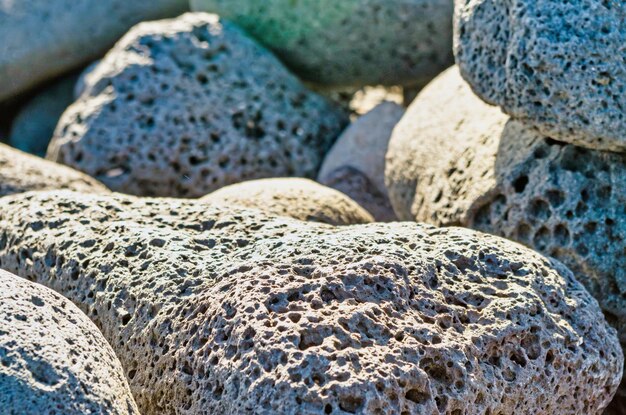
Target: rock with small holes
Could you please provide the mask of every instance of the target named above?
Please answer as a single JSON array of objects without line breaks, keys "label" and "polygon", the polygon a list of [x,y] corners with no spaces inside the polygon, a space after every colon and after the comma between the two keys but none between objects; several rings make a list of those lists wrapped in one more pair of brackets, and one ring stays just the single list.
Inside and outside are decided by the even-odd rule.
[{"label": "rock with small holes", "polygon": [[383,102],[366,114],[357,119],[340,137],[326,156],[318,175],[318,181],[343,192],[365,207],[378,221],[391,221],[396,218],[388,198],[384,180],[385,160],[388,144],[393,129],[404,113],[404,108],[392,102]]},{"label": "rock with small holes", "polygon": [[24,91],[38,83],[53,77],[89,61],[103,53],[132,26],[141,21],[176,16],[188,9],[187,0],[153,0],[149,2],[120,0],[21,0],[17,1],[1,0],[0,5],[0,84],[0,101]]},{"label": "rock with small holes", "polygon": [[453,0],[306,0],[302,1],[284,0],[191,0],[191,9],[213,12],[237,23],[262,43],[271,49],[299,75],[311,82],[337,86],[390,85],[425,83],[452,62],[452,26]]},{"label": "rock with small holes", "polygon": [[0,199],[0,267],[49,286],[77,303],[97,324],[120,358],[139,407],[144,415],[171,413],[200,414],[350,414],[486,414],[600,414],[612,397],[622,374],[623,357],[615,331],[606,324],[597,303],[560,262],[543,257],[514,242],[462,228],[441,229],[414,223],[370,224],[339,227],[268,216],[257,210],[219,207],[182,199],[153,199],[119,195],[90,195],[59,191],[26,193]]},{"label": "rock with small holes", "polygon": [[112,349],[94,324],[72,302],[43,286],[29,282],[0,269],[0,412],[7,415],[44,414],[80,415],[87,414],[130,415],[139,413],[130,391],[122,368]]},{"label": "rock with small holes", "polygon": [[505,1],[485,0],[456,0],[455,19],[455,55],[462,74],[477,94],[487,102],[501,106],[507,114],[539,129],[541,133],[558,140],[593,149],[626,152],[626,94],[626,59],[626,3],[622,1],[592,0],[509,0]]},{"label": "rock with small holes", "polygon": [[95,193],[109,193],[108,189],[96,180],[78,171],[23,152],[0,143],[0,196],[37,190],[66,189],[82,192]]},{"label": "rock with small holes", "polygon": [[74,100],[73,91],[78,77],[75,73],[57,80],[37,94],[22,107],[12,123],[9,142],[12,146],[24,151],[41,157],[45,156],[47,148],[59,119],[68,106],[72,104]]},{"label": "rock with small holes", "polygon": [[349,197],[338,191],[319,184],[309,179],[295,178],[274,178],[249,181],[224,187],[202,198],[201,201],[216,205],[246,207],[260,210],[269,215],[285,216],[301,220],[337,225],[361,224],[373,222],[373,217],[357,203]]},{"label": "rock with small holes", "polygon": [[314,177],[324,155],[347,122],[347,116],[318,95],[309,91],[268,52],[246,36],[239,28],[212,15],[204,13],[188,13],[176,19],[139,24],[130,31],[93,70],[78,101],[69,108],[61,119],[48,150],[49,158],[74,167],[99,179],[113,190],[137,195],[199,197],[226,185],[257,178],[288,176]]},{"label": "rock with small holes", "polygon": [[394,206],[402,219],[418,220],[438,225],[462,225],[513,239],[564,262],[600,303],[607,319],[618,331],[622,344],[626,344],[626,223],[626,155],[586,149],[547,138],[522,122],[510,119],[499,110],[480,101],[453,67],[429,85],[410,108],[396,129],[390,145],[387,179]]}]

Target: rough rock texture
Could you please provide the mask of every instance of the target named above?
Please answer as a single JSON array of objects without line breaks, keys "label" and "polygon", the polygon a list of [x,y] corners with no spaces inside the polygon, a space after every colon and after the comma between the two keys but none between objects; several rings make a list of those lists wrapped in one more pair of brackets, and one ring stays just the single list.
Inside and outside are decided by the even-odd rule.
[{"label": "rough rock texture", "polygon": [[112,349],[92,322],[68,300],[45,287],[27,281],[4,271],[0,271],[0,410],[5,415],[50,414],[78,415],[91,414],[139,414],[125,378],[123,370]]},{"label": "rough rock texture", "polygon": [[74,74],[58,80],[37,94],[22,107],[12,124],[9,139],[11,145],[23,151],[43,157],[46,153],[47,148],[59,119],[68,106],[72,104],[74,100],[73,92],[78,76]]},{"label": "rough rock texture", "polygon": [[626,96],[624,92],[626,86],[626,3],[622,1],[592,0],[505,0],[455,0],[455,55],[463,77],[468,81],[476,93],[489,103],[496,104],[513,117],[536,127],[544,134],[559,140],[594,149],[626,151]]},{"label": "rough rock texture", "polygon": [[200,199],[202,201],[227,207],[235,206],[258,209],[269,215],[274,215],[290,217],[301,220],[337,225],[361,224],[375,221],[373,217],[353,200],[344,194],[308,179],[296,178],[275,178],[249,181],[224,187]]},{"label": "rough rock texture", "polygon": [[452,26],[453,0],[299,0],[191,0],[191,9],[214,12],[242,26],[254,37],[271,49],[291,68],[301,76],[311,82],[329,85],[391,85],[425,83],[443,69],[452,63]]},{"label": "rough rock texture", "polygon": [[626,213],[626,156],[613,153],[584,149],[547,138],[521,122],[510,120],[497,108],[485,104],[477,98],[453,67],[426,88],[409,110],[394,132],[388,156],[387,177],[391,199],[400,218],[427,222],[437,225],[460,225],[474,228],[516,240],[564,262],[599,302],[609,322],[618,329],[622,344],[626,344]]},{"label": "rough rock texture", "polygon": [[357,119],[340,137],[326,156],[318,175],[318,181],[326,185],[342,191],[365,207],[378,221],[390,221],[396,218],[388,198],[384,179],[385,160],[388,144],[393,129],[404,113],[404,109],[399,105],[389,102],[383,102],[365,115]]},{"label": "rough rock texture", "polygon": [[347,116],[320,97],[304,88],[298,79],[289,73],[275,57],[251,40],[238,28],[214,15],[197,13],[184,15],[176,19],[141,24],[132,29],[95,68],[80,99],[68,109],[61,119],[47,153],[50,158],[84,171],[102,181],[113,190],[139,195],[199,197],[224,186],[250,179],[286,176],[315,177],[322,158],[347,122]]},{"label": "rough rock texture", "polygon": [[377,224],[336,227],[262,215],[259,211],[220,208],[185,200],[86,195],[65,191],[28,193],[0,199],[0,266],[42,283],[72,298],[96,322],[119,356],[142,414],[249,414],[253,413],[316,414],[497,414],[598,414],[608,403],[621,377],[623,358],[614,329],[606,325],[596,302],[561,263],[545,258],[513,242],[465,229],[441,229],[413,223]]},{"label": "rough rock texture", "polygon": [[10,147],[4,144],[0,144],[0,196],[36,190],[67,189],[81,192],[94,193],[105,193],[110,192],[105,186],[87,175],[67,167],[25,153]]},{"label": "rough rock texture", "polygon": [[189,8],[186,0],[153,0],[148,2],[120,0],[0,0],[0,82],[0,100],[4,99],[23,91],[41,81],[50,78],[99,56],[103,53],[134,24],[142,21],[175,16]]}]

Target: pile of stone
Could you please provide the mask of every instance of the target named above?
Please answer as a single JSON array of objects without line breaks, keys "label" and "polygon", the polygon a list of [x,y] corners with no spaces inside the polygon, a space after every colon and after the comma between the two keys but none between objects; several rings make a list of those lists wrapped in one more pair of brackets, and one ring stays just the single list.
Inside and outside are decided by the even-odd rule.
[{"label": "pile of stone", "polygon": [[[620,111],[624,5],[598,1],[552,2],[462,0],[421,0],[160,0],[155,2],[34,0],[0,2],[0,76],[0,108],[11,109],[0,117],[0,136],[20,151],[0,143],[0,413],[15,414],[447,414],[586,414],[625,413],[615,399],[623,374],[626,316],[624,312],[626,188]],[[409,108],[382,101],[398,91],[407,98],[427,84]],[[454,20],[457,67],[452,61]]]},{"label": "pile of stone", "polygon": [[[617,329],[622,345],[626,346],[626,156],[626,98],[623,93],[626,74],[624,47],[626,39],[626,6],[620,2],[582,1],[565,2],[520,0],[499,3],[476,1],[457,1],[455,13],[455,53],[457,65],[443,73],[423,90],[394,131],[387,156],[386,180],[392,205],[400,219],[421,221],[440,226],[464,226],[512,239],[563,262],[597,299],[609,323]],[[626,396],[626,383],[619,391]]]}]

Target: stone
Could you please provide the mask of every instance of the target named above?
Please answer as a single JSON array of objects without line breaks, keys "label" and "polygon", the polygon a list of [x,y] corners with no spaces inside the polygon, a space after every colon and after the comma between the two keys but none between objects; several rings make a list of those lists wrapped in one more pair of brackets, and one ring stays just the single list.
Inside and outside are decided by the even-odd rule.
[{"label": "stone", "polygon": [[200,199],[204,202],[227,207],[234,206],[257,209],[267,214],[294,218],[299,220],[317,222],[333,225],[344,225],[370,223],[374,221],[373,217],[357,203],[344,194],[308,179],[296,178],[275,178],[249,181],[224,187]]},{"label": "stone", "polygon": [[309,82],[333,86],[398,85],[424,84],[452,62],[452,28],[453,0],[306,0],[300,1],[282,0],[190,0],[192,10],[213,12],[237,23],[263,44],[272,50],[294,71]]},{"label": "stone", "polygon": [[230,184],[252,179],[288,176],[314,177],[325,154],[347,122],[347,115],[304,87],[276,58],[248,37],[237,26],[205,13],[188,13],[176,19],[139,24],[130,31],[93,70],[80,97],[62,116],[48,151],[49,158],[88,173],[116,191],[137,195],[184,197],[199,197]]},{"label": "stone", "polygon": [[626,3],[620,1],[590,0],[563,1],[559,0],[455,0],[455,56],[462,75],[480,97],[489,103],[501,106],[511,117],[537,128],[542,134],[557,140],[592,149],[626,152],[626,118],[623,113],[626,106],[626,62],[623,58],[626,54]]},{"label": "stone", "polygon": [[433,413],[496,414],[600,414],[613,395],[622,374],[623,358],[615,330],[607,325],[596,302],[564,266],[511,241],[461,228],[442,229],[415,223],[370,224],[339,227],[268,216],[259,211],[213,206],[183,199],[151,199],[120,195],[93,195],[60,191],[29,193],[0,198],[0,267],[55,289],[76,303],[97,324],[121,360],[138,406],[144,415],[171,413],[260,414]]},{"label": "stone", "polygon": [[77,80],[77,76],[73,74],[56,81],[29,100],[20,110],[12,124],[9,142],[15,148],[41,157],[45,156],[47,148],[59,119],[68,106],[74,102],[73,90]]},{"label": "stone", "polygon": [[[483,103],[462,79],[454,67],[442,75],[424,90],[399,123],[391,140],[387,166],[387,182],[394,208],[401,219],[422,221],[441,226],[466,226],[515,240],[563,262],[598,301],[609,323],[617,329],[622,345],[626,345],[626,224],[624,220],[626,201],[626,155],[587,149],[556,141],[543,135],[522,122],[511,119],[495,107]],[[626,394],[626,382],[622,393]]]},{"label": "stone", "polygon": [[392,102],[383,102],[365,115],[358,118],[340,137],[326,156],[318,175],[318,182],[342,191],[371,212],[378,221],[395,221],[395,215],[389,201],[385,184],[385,157],[390,137],[393,129],[404,113],[404,108]]},{"label": "stone", "polygon": [[95,325],[71,302],[47,288],[27,281],[0,269],[0,406],[3,414],[12,415],[35,414],[56,414],[73,415],[94,414],[139,415],[120,363],[113,351]]},{"label": "stone", "polygon": [[0,101],[22,92],[42,81],[52,78],[100,56],[133,25],[142,21],[176,16],[188,9],[188,3],[184,0],[156,0],[148,2],[119,0],[21,0],[17,1],[1,0],[0,5],[0,84]]},{"label": "stone", "polygon": [[109,193],[108,189],[96,180],[78,171],[23,152],[0,143],[0,197],[12,194],[38,190],[68,189],[80,192],[95,193]]}]

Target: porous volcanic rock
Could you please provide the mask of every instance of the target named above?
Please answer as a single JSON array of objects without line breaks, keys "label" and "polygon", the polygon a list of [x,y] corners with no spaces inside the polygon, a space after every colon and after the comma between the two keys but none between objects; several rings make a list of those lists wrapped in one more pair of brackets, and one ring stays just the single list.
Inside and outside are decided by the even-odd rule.
[{"label": "porous volcanic rock", "polygon": [[44,80],[51,78],[101,55],[132,26],[142,21],[175,16],[188,9],[187,0],[152,0],[148,2],[120,0],[21,0],[17,1],[1,0],[0,5],[0,84],[0,100],[13,96]]},{"label": "porous volcanic rock", "polygon": [[139,413],[131,394],[119,361],[111,348],[93,323],[71,302],[46,287],[26,281],[0,269],[0,412],[7,415],[48,414],[81,415],[87,414],[130,415]]},{"label": "porous volcanic rock", "polygon": [[360,117],[342,134],[326,156],[318,175],[318,182],[337,189],[348,195],[372,213],[378,221],[391,221],[396,218],[388,198],[385,183],[385,156],[393,129],[404,113],[404,108],[392,102],[383,102],[366,114]]},{"label": "porous volcanic rock", "polygon": [[424,90],[398,125],[391,140],[387,166],[387,183],[396,211],[402,219],[417,220],[442,226],[461,225],[506,237],[523,243],[566,264],[599,302],[609,323],[617,328],[622,344],[626,344],[626,223],[623,219],[626,212],[626,156],[615,153],[586,149],[547,138],[532,128],[501,113],[499,109],[483,103],[460,77],[457,69],[453,68],[442,75]]},{"label": "porous volcanic rock", "polygon": [[338,191],[319,184],[309,179],[295,178],[274,178],[249,181],[224,187],[200,199],[204,202],[226,206],[237,206],[258,209],[269,215],[274,215],[290,217],[301,220],[337,225],[361,224],[373,222],[374,218],[354,200]]},{"label": "porous volcanic rock", "polygon": [[237,23],[263,44],[274,51],[291,69],[310,82],[336,86],[391,85],[425,83],[452,63],[452,28],[453,0],[264,0],[191,0],[191,9],[213,12]]},{"label": "porous volcanic rock", "polygon": [[96,193],[106,193],[110,191],[96,180],[78,171],[23,152],[0,143],[0,196],[37,190],[67,189],[81,192]]},{"label": "porous volcanic rock", "polygon": [[590,0],[563,1],[559,0],[455,0],[455,57],[463,76],[479,96],[489,103],[501,106],[507,114],[539,129],[541,133],[558,140],[593,149],[626,152],[626,94],[626,3],[622,1]]},{"label": "porous volcanic rock", "polygon": [[176,19],[139,24],[130,31],[92,71],[79,100],[68,109],[60,121],[48,151],[49,158],[79,169],[100,180],[113,190],[138,195],[185,197],[199,197],[226,185],[257,178],[289,176],[314,177],[325,154],[347,122],[347,115],[304,87],[276,58],[248,37],[233,24],[206,13],[188,13]]},{"label": "porous volcanic rock", "polygon": [[121,359],[137,402],[144,415],[170,413],[201,414],[282,413],[286,414],[411,413],[599,414],[612,397],[622,373],[623,358],[615,330],[606,324],[597,303],[560,262],[543,257],[511,241],[461,228],[442,229],[414,223],[375,224],[338,227],[267,216],[256,210],[227,209],[179,199],[142,199],[121,195],[90,195],[61,191],[28,193],[0,199],[0,266],[53,288],[77,303],[97,324]]}]

